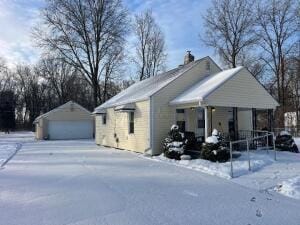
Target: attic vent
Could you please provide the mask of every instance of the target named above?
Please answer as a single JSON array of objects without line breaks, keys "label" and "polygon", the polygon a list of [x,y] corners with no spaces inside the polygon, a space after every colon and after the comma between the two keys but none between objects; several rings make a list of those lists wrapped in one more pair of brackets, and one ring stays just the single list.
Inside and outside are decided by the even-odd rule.
[{"label": "attic vent", "polygon": [[208,59],[206,62],[206,71],[210,71],[211,67],[210,69],[210,61]]},{"label": "attic vent", "polygon": [[70,110],[71,112],[74,111],[74,104],[72,102],[70,105]]}]

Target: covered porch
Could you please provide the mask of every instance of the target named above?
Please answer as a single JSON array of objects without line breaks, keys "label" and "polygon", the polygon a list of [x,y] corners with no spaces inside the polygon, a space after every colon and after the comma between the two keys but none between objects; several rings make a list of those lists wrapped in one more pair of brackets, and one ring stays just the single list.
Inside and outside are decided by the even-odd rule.
[{"label": "covered porch", "polygon": [[194,132],[198,140],[202,142],[210,135],[215,128],[229,141],[245,139],[247,135],[251,135],[251,132],[257,130],[257,110],[265,110],[267,113],[267,119],[268,123],[264,130],[273,130],[273,113],[278,105],[276,101],[252,75],[249,71],[242,67],[227,70],[213,75],[209,75],[205,78],[192,86],[188,89],[169,102],[170,107],[173,107],[174,117],[174,122],[179,126],[182,131],[188,132]]},{"label": "covered porch", "polygon": [[[251,108],[233,107],[209,106],[190,105],[190,106],[179,105],[174,107],[174,123],[177,124],[182,132],[193,132],[199,142],[204,142],[207,137],[211,136],[212,130],[217,129],[227,141],[232,141],[246,138],[251,131],[257,130],[257,122],[256,109]],[[268,126],[265,130],[272,131],[273,125],[273,110],[265,109],[268,113]]]}]

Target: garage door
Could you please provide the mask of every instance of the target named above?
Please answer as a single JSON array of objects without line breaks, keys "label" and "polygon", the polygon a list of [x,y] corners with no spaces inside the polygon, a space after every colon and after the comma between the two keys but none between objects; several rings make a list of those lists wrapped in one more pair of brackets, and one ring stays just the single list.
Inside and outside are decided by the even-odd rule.
[{"label": "garage door", "polygon": [[62,139],[62,140],[67,139],[89,139],[93,137],[93,125],[92,121],[49,121],[48,128],[49,139],[55,140]]}]

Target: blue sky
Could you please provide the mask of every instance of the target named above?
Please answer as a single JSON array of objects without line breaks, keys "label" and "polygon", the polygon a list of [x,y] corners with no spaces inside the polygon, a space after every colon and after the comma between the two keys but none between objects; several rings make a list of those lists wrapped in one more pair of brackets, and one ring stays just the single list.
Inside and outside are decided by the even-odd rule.
[{"label": "blue sky", "polygon": [[[124,0],[124,3],[132,14],[140,12],[148,8],[151,8],[158,24],[159,24],[165,35],[168,55],[167,68],[175,67],[182,63],[185,51],[190,49],[196,58],[208,55],[213,56],[213,50],[202,45],[200,41],[199,36],[203,31],[201,15],[205,13],[206,9],[211,5],[210,0]],[[44,4],[44,0],[0,0],[0,25],[1,29],[0,42],[0,56],[4,57],[9,65],[13,65],[20,62],[27,63],[33,63],[38,59],[39,51],[35,48],[30,36],[31,28],[38,21],[39,15],[39,10]],[[128,39],[129,40],[128,47],[130,53],[134,48],[133,38],[129,36]]]}]

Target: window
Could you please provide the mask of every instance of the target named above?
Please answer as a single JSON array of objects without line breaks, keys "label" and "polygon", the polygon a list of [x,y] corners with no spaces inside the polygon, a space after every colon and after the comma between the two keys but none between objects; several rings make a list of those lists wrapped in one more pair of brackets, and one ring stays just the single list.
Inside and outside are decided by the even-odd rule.
[{"label": "window", "polygon": [[186,124],[185,119],[185,110],[183,109],[176,109],[176,123],[179,127],[179,131],[181,132],[185,132],[185,128]]},{"label": "window", "polygon": [[204,109],[202,108],[197,108],[197,127],[198,129],[205,128],[205,120],[204,116],[205,117],[204,113]]},{"label": "window", "polygon": [[197,116],[197,125],[196,129],[195,134],[198,140],[199,141],[203,142],[204,141],[205,133],[205,112],[203,108],[198,107],[196,110]]},{"label": "window", "polygon": [[134,133],[134,112],[129,112],[129,133],[132,134]]},{"label": "window", "polygon": [[106,125],[106,119],[107,121],[106,114],[102,114],[102,124],[105,125]]},{"label": "window", "polygon": [[176,122],[179,128],[180,133],[181,132],[185,132],[185,121],[178,121]]},{"label": "window", "polygon": [[183,113],[183,115],[185,111],[184,110],[184,109],[176,109],[176,113]]}]

